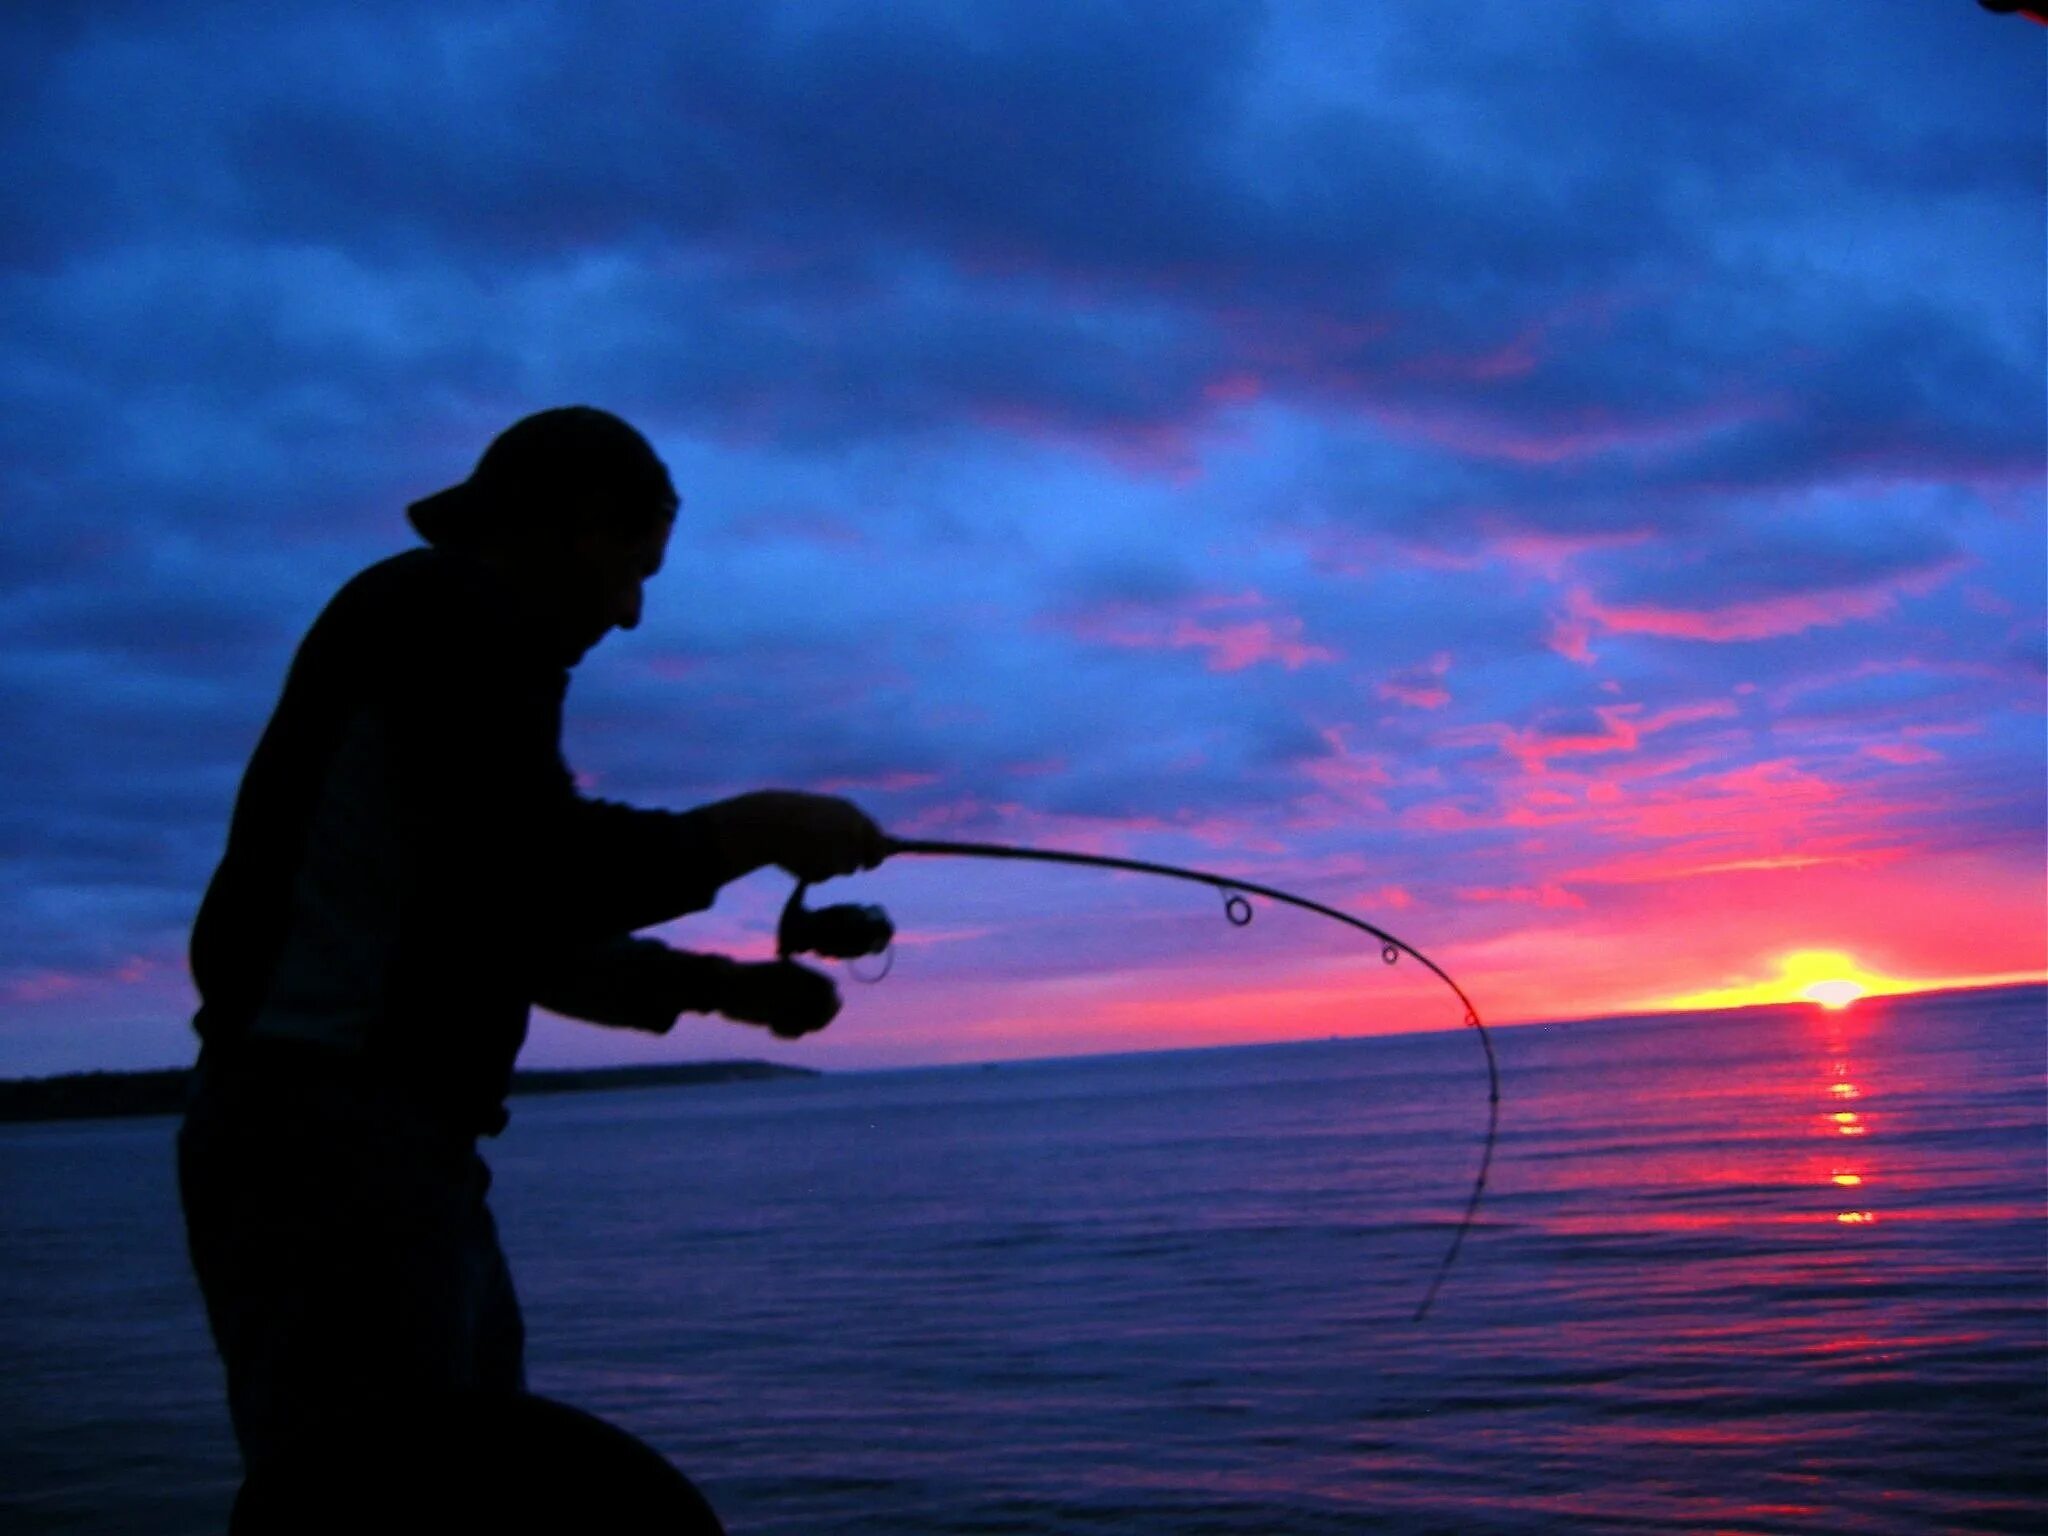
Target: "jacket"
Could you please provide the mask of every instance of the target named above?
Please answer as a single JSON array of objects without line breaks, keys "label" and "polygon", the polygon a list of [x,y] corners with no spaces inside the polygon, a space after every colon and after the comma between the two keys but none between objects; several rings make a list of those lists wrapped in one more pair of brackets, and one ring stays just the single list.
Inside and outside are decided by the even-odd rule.
[{"label": "jacket", "polygon": [[559,750],[568,669],[549,658],[490,568],[460,553],[420,548],[372,565],[341,588],[306,634],[238,791],[224,856],[203,899],[190,942],[203,1056],[228,1058],[265,1039],[320,1045],[466,1131],[496,1134],[532,1003],[601,1023],[662,1032],[683,1009],[712,1010],[732,961],[673,950],[634,932],[710,906],[720,885],[751,867],[730,857],[706,813],[638,809],[580,795]]}]

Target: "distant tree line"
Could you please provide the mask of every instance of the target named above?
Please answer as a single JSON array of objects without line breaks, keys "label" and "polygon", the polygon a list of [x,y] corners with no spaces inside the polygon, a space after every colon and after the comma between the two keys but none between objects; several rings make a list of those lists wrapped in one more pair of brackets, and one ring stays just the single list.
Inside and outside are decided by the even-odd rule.
[{"label": "distant tree line", "polygon": [[[96,1071],[26,1079],[0,1080],[0,1121],[101,1118],[179,1114],[185,1108],[191,1073],[187,1068],[116,1072]],[[516,1094],[537,1094],[816,1076],[816,1070],[753,1060],[735,1060],[572,1070],[534,1070],[515,1073],[512,1090]]]}]

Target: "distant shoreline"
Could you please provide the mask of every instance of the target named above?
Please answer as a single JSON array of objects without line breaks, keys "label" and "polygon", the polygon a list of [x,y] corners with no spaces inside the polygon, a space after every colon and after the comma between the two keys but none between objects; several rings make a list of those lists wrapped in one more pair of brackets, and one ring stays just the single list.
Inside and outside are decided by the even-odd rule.
[{"label": "distant shoreline", "polygon": [[[186,1105],[191,1071],[187,1068],[132,1071],[92,1071],[36,1078],[0,1080],[0,1123],[13,1122],[179,1115]],[[513,1095],[546,1094],[818,1076],[817,1070],[754,1060],[731,1060],[581,1069],[542,1069],[514,1073]]]},{"label": "distant shoreline", "polygon": [[[0,1079],[0,1123],[179,1114],[185,1105],[189,1069],[83,1072],[34,1078]],[[819,1076],[818,1070],[749,1059],[567,1070],[540,1069],[515,1073],[512,1093],[520,1095]],[[898,1063],[880,1067],[841,1068],[842,1073],[1001,1069],[1109,1061],[1132,1056],[1200,1054],[1209,1051],[1317,1045],[1337,1041],[1390,1043],[1458,1032],[1455,1023],[1432,1028],[1279,1040],[1260,1040],[947,1062]],[[1637,1024],[1668,1025],[1687,1018],[1711,1021],[1732,1016],[1798,1010],[1819,1012],[1820,1004],[1810,1001],[1784,1001],[1716,1008],[1489,1021],[1492,1030]],[[1853,1004],[1853,1008],[2000,993],[2048,992],[2048,982],[2024,980],[1870,995]]]}]

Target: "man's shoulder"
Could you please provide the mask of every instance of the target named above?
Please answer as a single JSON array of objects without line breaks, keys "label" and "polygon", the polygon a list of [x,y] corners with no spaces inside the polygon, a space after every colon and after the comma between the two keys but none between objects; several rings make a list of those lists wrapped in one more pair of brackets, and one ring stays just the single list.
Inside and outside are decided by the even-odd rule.
[{"label": "man's shoulder", "polygon": [[375,562],[344,582],[319,612],[298,648],[291,673],[303,685],[331,686],[353,676],[360,686],[382,676],[405,658],[445,649],[451,636],[464,628],[474,604],[459,570],[451,569],[448,559],[433,549],[413,549]]},{"label": "man's shoulder", "polygon": [[500,613],[481,571],[470,561],[429,547],[407,550],[371,564],[344,583],[326,605],[315,624],[315,632],[342,638],[375,636],[402,644],[429,643],[499,622]]},{"label": "man's shoulder", "polygon": [[487,567],[465,555],[424,546],[390,556],[361,570],[337,591],[309,632],[307,645],[336,658],[344,668],[369,667],[372,678],[427,680],[451,670],[466,677],[543,675],[551,685],[566,680],[559,667],[540,665],[519,617]]},{"label": "man's shoulder", "polygon": [[463,561],[429,546],[403,551],[371,564],[346,581],[329,604],[329,612],[337,608],[396,608],[408,605],[446,602],[470,595],[477,584]]}]

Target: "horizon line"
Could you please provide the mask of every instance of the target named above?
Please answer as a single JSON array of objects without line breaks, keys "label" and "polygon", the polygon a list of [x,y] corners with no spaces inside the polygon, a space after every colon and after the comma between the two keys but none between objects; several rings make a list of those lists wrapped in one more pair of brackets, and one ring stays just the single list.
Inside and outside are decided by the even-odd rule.
[{"label": "horizon line", "polygon": [[[868,1067],[819,1067],[755,1056],[723,1056],[612,1061],[573,1065],[520,1063],[514,1070],[559,1073],[601,1072],[631,1067],[672,1067],[751,1061],[794,1067],[823,1076],[847,1076],[887,1072],[958,1069],[1327,1043],[1405,1039],[1458,1032],[1473,1026],[1462,1023],[1349,1034],[1320,1034],[1197,1045],[1158,1046],[952,1061],[915,1061]],[[1808,1008],[1823,1012],[1824,1005],[1812,999],[1799,998],[1765,1002],[1699,1007],[1657,1007],[1590,1014],[1480,1021],[1485,1029],[1512,1029],[1673,1017],[1686,1014],[1727,1014],[1769,1009]],[[2015,979],[1903,988],[1863,994],[1852,1007],[1886,999],[2048,988],[2048,970]],[[196,1063],[190,1062],[118,1067],[86,1065],[27,1076],[3,1078],[0,1082],[21,1083],[97,1073],[136,1074],[191,1070]]]}]

